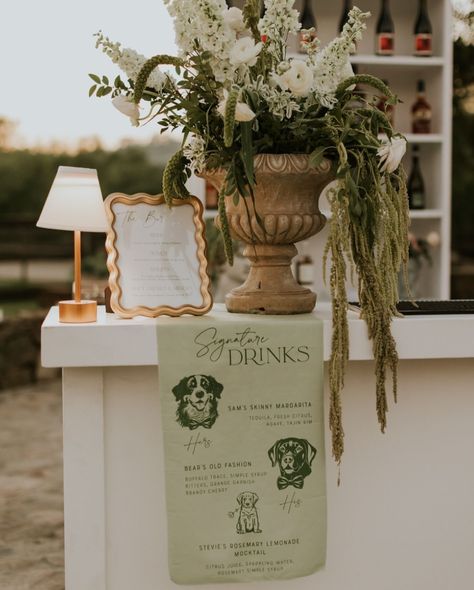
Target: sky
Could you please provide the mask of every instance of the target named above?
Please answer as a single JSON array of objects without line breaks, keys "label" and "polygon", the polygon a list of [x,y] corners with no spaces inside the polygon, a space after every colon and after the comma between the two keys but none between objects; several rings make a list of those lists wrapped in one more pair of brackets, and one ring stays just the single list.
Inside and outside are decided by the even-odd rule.
[{"label": "sky", "polygon": [[108,37],[149,56],[159,53],[176,53],[172,22],[161,0],[26,0],[0,0],[1,15],[0,28],[0,116],[18,122],[18,133],[29,145],[46,144],[55,139],[73,142],[82,137],[97,135],[108,145],[113,145],[123,137],[130,137],[138,141],[147,139],[157,132],[157,127],[152,125],[137,129],[110,104],[110,98],[88,98],[88,90],[91,84],[88,73],[106,74],[113,79],[120,71],[101,51],[95,49],[94,33],[101,29]]}]

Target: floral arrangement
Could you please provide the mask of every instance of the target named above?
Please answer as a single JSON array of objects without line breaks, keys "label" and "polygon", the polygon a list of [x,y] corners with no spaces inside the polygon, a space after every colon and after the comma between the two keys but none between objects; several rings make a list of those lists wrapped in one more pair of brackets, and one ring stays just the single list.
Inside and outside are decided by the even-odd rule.
[{"label": "floral arrangement", "polygon": [[163,190],[167,202],[190,196],[184,184],[192,172],[221,168],[226,170],[226,180],[219,198],[219,218],[228,260],[232,263],[232,247],[225,207],[225,196],[233,195],[233,199],[252,199],[255,184],[254,155],[262,153],[309,153],[311,165],[317,167],[325,157],[332,162],[335,180],[328,194],[331,207],[330,231],[325,254],[333,302],[333,329],[330,381],[331,402],[330,413],[334,458],[340,462],[344,447],[340,397],[348,355],[348,339],[346,278],[356,272],[362,313],[372,340],[375,360],[377,412],[381,430],[385,430],[387,409],[386,378],[391,371],[393,378],[393,392],[396,399],[397,350],[390,329],[391,319],[396,313],[398,272],[408,259],[408,205],[405,174],[400,163],[406,147],[405,139],[394,132],[385,112],[378,110],[376,97],[362,98],[356,86],[364,83],[386,99],[386,104],[395,104],[398,100],[382,81],[370,75],[354,75],[349,60],[354,45],[361,37],[369,14],[354,7],[340,35],[322,49],[310,30],[304,37],[305,58],[299,59],[287,54],[288,39],[300,31],[299,14],[293,7],[294,0],[264,0],[264,12],[260,0],[246,0],[242,10],[227,7],[225,0],[164,0],[175,26],[179,56],[158,55],[148,59],[98,33],[97,44],[125,74],[125,80],[118,76],[112,85],[107,78],[90,74],[94,82],[89,95],[103,96],[111,95],[114,106],[130,118],[133,125],[156,120],[162,131],[182,129],[182,147],[170,160],[164,173]]}]

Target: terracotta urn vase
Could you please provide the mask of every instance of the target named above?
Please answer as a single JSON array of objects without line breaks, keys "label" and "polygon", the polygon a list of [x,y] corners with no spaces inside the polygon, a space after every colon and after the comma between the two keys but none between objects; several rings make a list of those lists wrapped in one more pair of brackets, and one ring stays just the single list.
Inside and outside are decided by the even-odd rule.
[{"label": "terracotta urn vase", "polygon": [[[236,206],[231,195],[226,198],[226,210],[232,237],[245,243],[244,254],[251,262],[249,274],[244,284],[232,290],[226,297],[226,305],[229,312],[269,314],[295,314],[312,312],[316,302],[316,294],[296,282],[291,269],[291,262],[297,253],[295,243],[313,236],[325,226],[326,219],[319,209],[318,203],[321,192],[333,178],[330,160],[325,160],[316,168],[310,167],[308,154],[261,154],[256,156],[254,161],[256,184],[254,188],[255,206],[250,197],[240,198]],[[202,176],[220,190],[225,178],[225,170],[205,171]]]}]

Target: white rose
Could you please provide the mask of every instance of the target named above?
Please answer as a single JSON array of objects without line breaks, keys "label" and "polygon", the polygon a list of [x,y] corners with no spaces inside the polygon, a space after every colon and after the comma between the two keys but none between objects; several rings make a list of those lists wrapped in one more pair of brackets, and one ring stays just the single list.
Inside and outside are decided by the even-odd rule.
[{"label": "white rose", "polygon": [[435,231],[431,231],[433,232],[429,232],[426,238],[426,241],[431,247],[435,248],[439,246],[441,242],[441,238],[439,233]]},{"label": "white rose", "polygon": [[135,103],[132,97],[123,95],[118,95],[112,99],[112,103],[115,108],[130,118],[132,125],[139,126],[140,113],[138,104]]},{"label": "white rose", "polygon": [[379,138],[382,144],[377,151],[380,161],[379,166],[382,172],[393,173],[398,168],[403,157],[406,151],[406,139],[400,136],[394,137],[390,140],[384,135]]},{"label": "white rose", "polygon": [[238,33],[245,30],[245,25],[242,10],[236,7],[232,7],[223,11],[224,22],[232,29]]},{"label": "white rose", "polygon": [[230,52],[229,57],[230,61],[233,65],[238,66],[245,64],[250,67],[255,65],[257,61],[257,58],[262,48],[262,43],[255,44],[253,40],[249,37],[244,37],[237,40]]},{"label": "white rose", "polygon": [[309,93],[313,85],[313,72],[303,61],[297,60],[293,60],[291,63],[290,68],[279,77],[279,81],[280,85],[284,90],[288,89],[296,96],[307,96]]},{"label": "white rose", "polygon": [[[254,119],[256,115],[249,106],[245,103],[241,102],[237,102],[235,116],[235,120],[239,122],[246,122],[250,121]],[[228,97],[228,93],[227,90],[224,90],[224,98],[220,102],[217,109],[221,116],[225,118],[225,114]]]}]

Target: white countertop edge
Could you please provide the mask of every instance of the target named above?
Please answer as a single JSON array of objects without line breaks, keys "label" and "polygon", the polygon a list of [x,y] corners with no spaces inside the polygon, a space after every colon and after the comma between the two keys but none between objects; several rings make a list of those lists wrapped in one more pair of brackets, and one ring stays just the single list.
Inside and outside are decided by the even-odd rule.
[{"label": "white countertop edge", "polygon": [[[46,367],[150,366],[158,364],[156,333],[156,319],[137,317],[130,320],[121,319],[113,314],[107,314],[101,305],[98,309],[98,322],[89,324],[61,324],[58,320],[58,307],[52,307],[44,321],[42,328],[42,345],[41,349],[42,365]],[[393,320],[392,331],[396,340],[400,359],[474,358],[474,315],[456,315],[419,316],[407,318],[397,318]],[[349,311],[350,361],[372,360],[373,356],[365,324],[355,312]],[[329,360],[331,345],[331,324],[330,303],[320,303],[312,315],[324,320],[324,361]],[[226,313],[224,306],[217,304],[207,317]],[[232,314],[235,319],[250,317]],[[306,316],[293,316],[303,321]],[[170,317],[167,321],[176,321]]]}]

